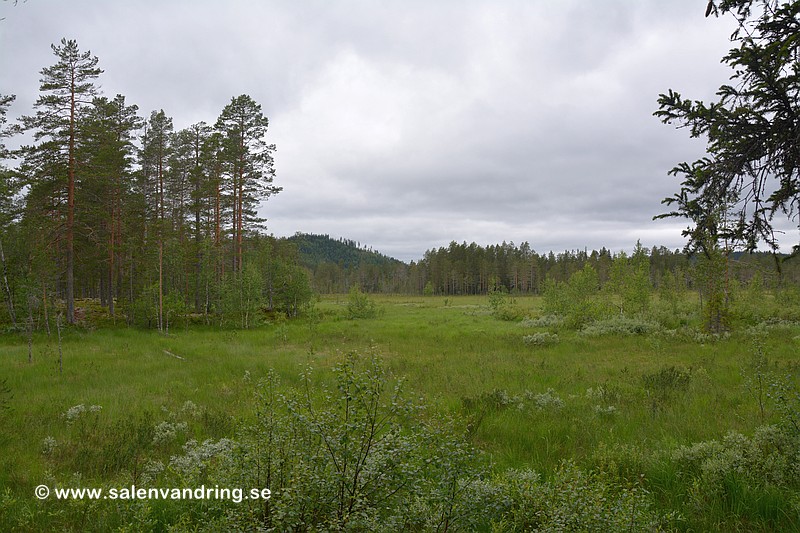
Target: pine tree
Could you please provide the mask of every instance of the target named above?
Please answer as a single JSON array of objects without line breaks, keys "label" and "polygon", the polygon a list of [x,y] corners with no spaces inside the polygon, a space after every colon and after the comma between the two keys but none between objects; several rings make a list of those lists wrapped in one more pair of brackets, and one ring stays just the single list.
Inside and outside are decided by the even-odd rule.
[{"label": "pine tree", "polygon": [[171,154],[171,144],[173,128],[172,118],[167,116],[164,111],[152,112],[148,122],[143,142],[142,166],[145,179],[149,192],[147,200],[152,200],[154,204],[155,231],[158,242],[158,324],[159,331],[163,331],[164,325],[163,305],[164,299],[164,243],[166,236],[165,181],[167,177],[169,158]]},{"label": "pine tree", "polygon": [[216,129],[222,133],[225,166],[230,180],[230,195],[232,216],[233,268],[236,273],[242,270],[243,249],[242,245],[244,233],[250,224],[261,222],[256,216],[255,210],[259,202],[282,190],[272,185],[274,177],[273,155],[276,146],[267,144],[264,138],[268,127],[268,120],[263,114],[260,106],[248,94],[232,98],[231,103],[224,108],[216,124]]},{"label": "pine tree", "polygon": [[98,59],[89,52],[80,52],[76,40],[61,39],[61,46],[51,45],[52,49],[58,60],[55,65],[42,69],[40,90],[43,94],[39,97],[34,105],[37,114],[21,118],[25,128],[35,130],[35,141],[48,140],[33,149],[42,148],[52,154],[56,151],[64,161],[65,176],[52,176],[65,182],[67,208],[64,229],[66,241],[66,287],[67,319],[69,323],[75,323],[74,302],[74,277],[75,259],[74,252],[75,218],[76,153],[79,136],[78,126],[81,113],[90,104],[97,91],[93,82],[103,71],[97,67]]}]

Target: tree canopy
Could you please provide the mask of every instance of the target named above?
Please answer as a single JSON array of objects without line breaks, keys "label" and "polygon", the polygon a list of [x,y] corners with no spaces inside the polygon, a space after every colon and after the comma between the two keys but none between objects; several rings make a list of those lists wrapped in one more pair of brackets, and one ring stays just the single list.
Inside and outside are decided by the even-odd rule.
[{"label": "tree canopy", "polygon": [[[682,162],[669,172],[683,178],[679,192],[663,201],[673,210],[656,217],[685,217],[691,222],[683,234],[689,238],[688,251],[705,250],[709,244],[724,240],[753,252],[762,242],[774,251],[779,249],[780,224],[787,219],[797,225],[800,202],[800,2],[783,2],[776,0],[711,0],[705,16],[729,14],[737,19],[739,25],[730,38],[735,45],[721,60],[733,69],[729,84],[721,85],[717,92],[718,100],[709,103],[685,98],[672,89],[658,98],[659,108],[654,114],[665,123],[688,128],[692,137],[707,137],[707,155],[692,163]],[[794,255],[800,253],[800,246],[794,245]]]}]

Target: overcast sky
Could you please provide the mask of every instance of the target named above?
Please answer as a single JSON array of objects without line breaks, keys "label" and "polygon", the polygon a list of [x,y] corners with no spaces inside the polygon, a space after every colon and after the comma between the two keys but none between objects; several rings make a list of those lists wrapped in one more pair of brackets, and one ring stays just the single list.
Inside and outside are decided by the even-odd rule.
[{"label": "overcast sky", "polygon": [[537,252],[608,248],[613,251],[630,250],[639,238],[645,246],[683,247],[684,220],[651,221],[664,208],[659,201],[677,191],[679,180],[666,174],[675,164],[702,156],[705,143],[654,118],[658,94],[671,88],[690,98],[708,100],[731,73],[719,60],[730,47],[731,18],[703,18],[706,0],[418,0],[376,1],[36,0],[2,0],[0,10],[0,93],[18,95],[10,115],[30,114],[39,88],[39,70],[56,62],[50,46],[66,36],[97,56],[104,71],[99,82],[106,97],[121,93],[146,116],[162,107],[180,129],[202,120],[212,124],[231,97],[247,93],[261,104],[270,121],[268,140],[276,145],[276,184],[285,189],[262,206],[270,232],[282,237],[301,231],[348,238],[405,261],[420,259],[426,250],[456,241],[482,244],[528,241]]}]

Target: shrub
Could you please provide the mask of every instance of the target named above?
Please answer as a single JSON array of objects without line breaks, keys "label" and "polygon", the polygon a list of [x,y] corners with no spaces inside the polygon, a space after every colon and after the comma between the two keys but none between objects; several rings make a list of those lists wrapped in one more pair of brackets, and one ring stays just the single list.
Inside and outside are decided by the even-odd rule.
[{"label": "shrub", "polygon": [[568,282],[556,282],[548,278],[545,283],[543,294],[543,310],[548,314],[552,314],[564,317],[567,327],[579,328],[585,324],[598,319],[607,314],[607,305],[600,297],[599,277],[596,271],[587,263],[583,269],[572,274]]},{"label": "shrub", "polygon": [[585,472],[569,462],[565,462],[546,482],[532,470],[508,470],[499,476],[493,484],[491,498],[504,504],[495,523],[495,531],[655,531],[664,529],[675,517],[660,514],[655,508],[648,492],[642,486],[620,483],[598,472]]},{"label": "shrub", "polygon": [[383,367],[375,357],[364,365],[356,355],[352,354],[335,367],[336,385],[334,391],[322,386],[317,396],[308,371],[303,376],[300,390],[284,390],[273,373],[258,387],[259,406],[257,423],[242,428],[235,451],[236,464],[222,469],[222,476],[233,476],[239,486],[270,487],[273,495],[268,503],[237,519],[239,528],[264,527],[275,530],[319,529],[334,530],[392,530],[471,529],[464,521],[478,511],[466,509],[459,503],[466,488],[479,474],[476,453],[447,421],[426,420],[420,407],[405,399],[401,381],[391,385]]},{"label": "shrub", "polygon": [[514,305],[513,300],[509,295],[507,291],[503,286],[499,288],[494,288],[489,291],[489,306],[491,310],[492,316],[500,320],[507,321],[517,321],[522,320],[525,316],[525,312],[521,307]]},{"label": "shrub", "polygon": [[533,402],[538,410],[546,410],[550,409],[555,410],[560,410],[565,406],[564,401],[557,395],[553,389],[549,388],[546,392],[537,394],[531,393],[530,391],[526,391],[525,398]]},{"label": "shrub", "polygon": [[558,343],[559,339],[557,334],[553,334],[546,332],[542,332],[524,336],[523,341],[525,345],[530,346],[540,347],[553,345]]},{"label": "shrub", "polygon": [[722,439],[701,442],[675,449],[668,458],[677,470],[677,475],[687,488],[688,496],[698,515],[707,517],[732,514],[745,519],[756,530],[766,529],[777,530],[792,524],[792,531],[799,525],[796,492],[800,484],[800,437],[774,424],[758,427],[751,437],[732,431]]},{"label": "shrub", "polygon": [[615,318],[596,322],[586,326],[580,331],[581,335],[592,337],[608,335],[626,336],[637,335],[646,335],[657,331],[661,328],[658,324],[641,319],[623,317],[623,315]]},{"label": "shrub", "polygon": [[347,307],[347,318],[351,320],[356,319],[366,319],[375,318],[378,314],[378,308],[374,301],[366,294],[362,292],[358,286],[353,286],[350,290]]}]

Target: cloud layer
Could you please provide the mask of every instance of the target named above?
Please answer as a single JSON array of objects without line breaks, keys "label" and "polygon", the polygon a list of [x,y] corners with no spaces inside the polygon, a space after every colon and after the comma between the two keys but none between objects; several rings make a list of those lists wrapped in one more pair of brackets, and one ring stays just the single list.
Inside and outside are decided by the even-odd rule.
[{"label": "cloud layer", "polygon": [[121,2],[39,0],[16,5],[0,3],[0,46],[10,52],[0,56],[1,92],[19,94],[13,114],[28,113],[38,90],[38,70],[55,62],[48,46],[66,36],[97,55],[105,71],[101,83],[106,94],[122,93],[145,114],[162,107],[181,128],[203,119],[211,123],[231,97],[245,92],[261,103],[270,120],[270,142],[277,144],[277,183],[285,189],[262,207],[270,230],[281,236],[300,231],[347,237],[404,260],[420,259],[425,250],[456,240],[485,244],[528,241],[536,251],[594,248],[630,249],[638,238],[646,245],[682,246],[683,221],[652,222],[652,216],[661,212],[660,200],[677,190],[677,181],[665,174],[676,163],[701,156],[704,144],[652,118],[658,94],[672,88],[696,99],[709,99],[730,74],[718,61],[727,50],[732,21],[702,17],[703,6],[694,1],[519,1],[289,2],[131,1]]}]

